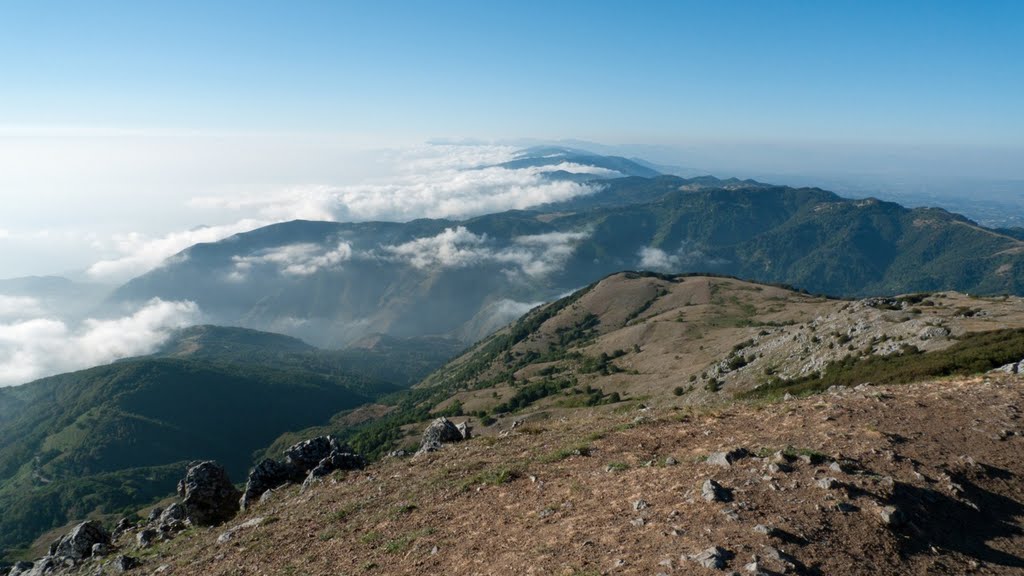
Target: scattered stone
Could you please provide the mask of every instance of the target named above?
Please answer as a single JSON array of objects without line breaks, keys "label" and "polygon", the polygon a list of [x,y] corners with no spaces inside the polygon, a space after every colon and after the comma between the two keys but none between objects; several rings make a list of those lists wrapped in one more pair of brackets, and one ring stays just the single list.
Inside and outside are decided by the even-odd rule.
[{"label": "scattered stone", "polygon": [[69,559],[76,562],[89,558],[92,554],[93,548],[95,544],[109,545],[111,541],[109,534],[98,521],[87,521],[76,526],[67,534],[58,541],[52,555],[53,557]]},{"label": "scattered stone", "polygon": [[725,568],[728,552],[724,549],[717,546],[713,546],[689,557],[690,560],[706,568],[721,570]]},{"label": "scattered stone", "polygon": [[204,461],[192,465],[188,468],[185,478],[178,483],[178,493],[183,499],[183,503],[187,512],[187,519],[193,524],[199,526],[211,526],[220,524],[234,517],[239,510],[239,502],[241,494],[233,485],[223,467],[212,461]]},{"label": "scattered stone", "polygon": [[834,461],[830,464],[829,468],[832,472],[839,473],[846,473],[846,471],[842,465],[838,461]]},{"label": "scattered stone", "polygon": [[98,542],[92,545],[90,557],[95,558],[100,558],[108,555],[112,550],[111,546],[109,544]]},{"label": "scattered stone", "polygon": [[292,481],[298,481],[304,476],[303,471],[293,464],[285,463],[270,459],[264,459],[255,466],[249,474],[243,494],[240,501],[240,509],[245,510],[260,498],[266,492]]},{"label": "scattered stone", "polygon": [[317,466],[319,462],[335,451],[349,451],[336,439],[329,435],[314,438],[295,444],[284,451],[285,463],[296,468],[303,477],[307,472]]},{"label": "scattered stone", "polygon": [[792,467],[787,464],[779,463],[770,463],[767,469],[770,474],[788,473],[792,471]]},{"label": "scattered stone", "polygon": [[113,562],[113,566],[116,571],[125,572],[141,566],[141,562],[135,557],[124,555],[119,555]]},{"label": "scattered stone", "polygon": [[456,427],[460,434],[463,440],[467,440],[472,438],[472,428],[468,422],[461,422]]},{"label": "scattered stone", "polygon": [[129,518],[126,517],[119,520],[115,527],[112,538],[115,539],[121,535],[132,529],[135,525],[133,521]]},{"label": "scattered stone", "polygon": [[748,452],[744,448],[739,448],[730,451],[718,452],[714,452],[708,456],[706,462],[709,464],[728,468],[736,461],[747,456]]},{"label": "scattered stone", "polygon": [[761,524],[753,526],[753,531],[757,533],[762,534],[769,537],[775,537],[779,535],[779,530],[773,526]]},{"label": "scattered stone", "polygon": [[154,507],[150,512],[148,519],[149,522],[156,522],[159,518],[163,512],[163,508],[159,507]]},{"label": "scattered stone", "polygon": [[448,443],[457,442],[463,440],[463,436],[457,426],[443,416],[433,421],[424,431],[421,446],[417,453],[420,454],[439,450],[444,443]]},{"label": "scattered stone", "polygon": [[33,569],[34,565],[32,562],[20,561],[15,563],[8,574],[11,576],[21,576]]},{"label": "scattered stone", "polygon": [[816,486],[826,490],[830,490],[838,488],[840,485],[839,481],[835,478],[831,477],[827,477],[816,480]]},{"label": "scattered stone", "polygon": [[170,524],[176,521],[183,521],[187,519],[187,514],[185,506],[179,503],[172,503],[162,512],[158,519],[159,525]]},{"label": "scattered stone", "polygon": [[709,502],[727,502],[731,500],[731,496],[730,491],[724,488],[714,480],[708,479],[703,484],[701,489],[702,497]]},{"label": "scattered stone", "polygon": [[638,511],[643,510],[649,507],[649,503],[642,499],[632,502],[634,511]]},{"label": "scattered stone", "polygon": [[896,528],[902,526],[906,521],[905,515],[899,509],[894,506],[884,506],[879,509],[879,515],[884,525],[885,525],[891,528]]},{"label": "scattered stone", "polygon": [[136,534],[136,541],[139,548],[146,548],[152,545],[159,533],[154,528],[146,528]]},{"label": "scattered stone", "polygon": [[677,460],[674,457],[670,456],[664,460],[664,464],[667,466],[673,466],[677,464]]},{"label": "scattered stone", "polygon": [[795,398],[791,393],[787,392],[784,395],[783,400],[786,401],[791,401],[795,399]]},{"label": "scattered stone", "polygon": [[631,524],[636,527],[642,527],[646,524],[646,520],[642,517],[638,517],[631,520]]}]

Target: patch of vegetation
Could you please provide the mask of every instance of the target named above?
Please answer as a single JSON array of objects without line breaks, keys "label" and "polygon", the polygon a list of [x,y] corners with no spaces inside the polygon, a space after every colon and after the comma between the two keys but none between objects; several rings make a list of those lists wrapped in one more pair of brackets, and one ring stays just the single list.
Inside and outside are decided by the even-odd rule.
[{"label": "patch of vegetation", "polygon": [[850,386],[869,382],[877,385],[909,383],[930,378],[978,374],[1024,358],[1024,329],[1008,329],[966,334],[950,347],[943,350],[923,352],[910,345],[904,345],[899,353],[886,356],[851,356],[829,363],[822,374],[816,373],[800,378],[788,380],[776,378],[752,390],[738,394],[738,398],[774,398],[783,396],[787,392],[796,395],[820,392],[832,386]]},{"label": "patch of vegetation", "polygon": [[606,466],[606,470],[610,472],[621,472],[629,469],[630,467],[628,463],[622,462],[611,462]]}]

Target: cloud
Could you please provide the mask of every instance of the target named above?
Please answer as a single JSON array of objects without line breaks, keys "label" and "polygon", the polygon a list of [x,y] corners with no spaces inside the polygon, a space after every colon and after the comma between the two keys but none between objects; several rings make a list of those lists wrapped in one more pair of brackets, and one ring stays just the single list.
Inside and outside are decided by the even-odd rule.
[{"label": "cloud", "polygon": [[644,247],[639,251],[640,260],[639,267],[643,270],[661,271],[666,272],[678,270],[681,262],[679,256],[674,254],[670,254],[660,249],[652,247]]},{"label": "cloud", "polygon": [[[220,219],[235,217],[236,222],[161,235],[133,233],[115,235],[108,243],[97,243],[115,254],[97,262],[87,269],[93,280],[123,281],[157,267],[167,258],[196,243],[216,241],[274,223],[299,219],[330,221],[408,221],[420,218],[462,218],[513,209],[522,209],[593,193],[597,186],[549,178],[548,173],[558,170],[597,176],[618,176],[616,171],[566,162],[555,165],[514,169],[497,166],[514,158],[517,151],[515,147],[482,145],[428,145],[381,152],[378,160],[382,174],[351,184],[293,186],[274,191],[191,198],[187,204],[193,210],[206,212]],[[305,268],[298,266],[290,272],[298,274]]]},{"label": "cloud", "polygon": [[448,228],[436,236],[419,238],[399,245],[381,247],[386,259],[401,261],[420,269],[437,267],[452,268],[466,267],[487,263],[510,264],[526,275],[533,277],[545,276],[563,265],[573,253],[578,242],[588,237],[590,232],[562,232],[514,237],[510,246],[498,247],[484,235],[474,234],[462,225],[454,228]]},{"label": "cloud", "polygon": [[339,186],[323,185],[294,187],[270,194],[238,196],[210,196],[193,198],[189,204],[198,208],[242,211],[256,214],[260,218],[280,221],[295,219],[352,221],[382,220],[406,221],[418,218],[462,218],[512,209],[521,209],[591,193],[595,190],[594,186],[548,178],[549,173],[558,170],[598,176],[615,176],[621,174],[607,169],[570,163],[514,169],[496,165],[514,159],[516,149],[512,147],[486,146],[430,145],[384,154],[381,161],[391,167],[387,175],[374,181]]},{"label": "cloud", "polygon": [[250,231],[271,223],[263,220],[244,219],[227,225],[202,227],[155,237],[137,233],[115,235],[112,240],[115,251],[119,252],[120,256],[98,261],[88,268],[87,273],[93,280],[112,281],[124,281],[157,267],[169,257],[197,243],[215,242],[238,233]]},{"label": "cloud", "polygon": [[40,316],[46,313],[44,306],[38,299],[32,297],[0,295],[0,321],[9,320],[15,320]]},{"label": "cloud", "polygon": [[706,270],[719,267],[728,264],[730,260],[711,256],[704,250],[700,244],[684,240],[680,244],[679,249],[673,253],[669,253],[657,248],[651,247],[642,248],[639,253],[640,260],[638,268],[642,269],[665,272],[679,272],[685,269],[701,269]]},{"label": "cloud", "polygon": [[194,302],[170,302],[154,298],[133,314],[118,319],[88,319],[75,328],[60,320],[47,318],[36,318],[0,324],[0,386],[19,384],[50,375],[89,367],[110,362],[120,358],[150,353],[166,339],[173,330],[197,323],[202,315]]},{"label": "cloud", "polygon": [[353,252],[351,245],[342,241],[332,248],[326,248],[318,244],[304,243],[281,246],[262,251],[255,256],[233,256],[234,269],[229,277],[233,280],[243,280],[254,266],[268,264],[276,266],[281,274],[291,276],[307,276],[326,268],[336,268],[343,262],[351,259]]}]

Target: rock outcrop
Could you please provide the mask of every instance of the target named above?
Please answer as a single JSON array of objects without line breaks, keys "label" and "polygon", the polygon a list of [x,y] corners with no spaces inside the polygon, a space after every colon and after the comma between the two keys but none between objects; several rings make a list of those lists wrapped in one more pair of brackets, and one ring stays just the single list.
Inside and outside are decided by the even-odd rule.
[{"label": "rock outcrop", "polygon": [[224,468],[214,461],[204,461],[189,466],[185,478],[178,483],[178,494],[182,497],[188,521],[197,526],[211,526],[220,524],[234,517],[239,510],[239,501],[241,494],[232,484]]},{"label": "rock outcrop", "polygon": [[261,499],[262,495],[289,482],[301,483],[306,487],[323,477],[337,470],[351,470],[363,468],[366,464],[365,459],[332,436],[322,436],[295,444],[284,451],[284,461],[266,459],[257,464],[250,473],[240,503],[241,509],[246,509]]},{"label": "rock outcrop", "polygon": [[433,421],[424,431],[421,444],[417,454],[432,452],[441,448],[442,444],[461,441],[470,435],[470,431],[468,427],[465,428],[465,436],[459,427],[444,417],[440,417]]},{"label": "rock outcrop", "polygon": [[69,559],[76,562],[91,558],[94,544],[110,545],[111,541],[110,535],[98,521],[88,521],[75,526],[71,531],[56,542],[51,555],[61,559]]}]

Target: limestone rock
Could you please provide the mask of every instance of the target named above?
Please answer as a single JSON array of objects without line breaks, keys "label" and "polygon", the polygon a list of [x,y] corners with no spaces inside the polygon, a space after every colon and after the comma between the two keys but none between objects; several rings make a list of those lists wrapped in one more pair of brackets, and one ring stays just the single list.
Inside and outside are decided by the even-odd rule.
[{"label": "limestone rock", "polygon": [[269,459],[264,459],[255,466],[250,473],[239,505],[243,511],[259,500],[262,495],[268,491],[281,486],[291,481],[296,481],[296,476],[302,477],[302,472],[292,465]]},{"label": "limestone rock", "polygon": [[433,421],[424,431],[420,448],[417,454],[435,451],[440,449],[441,445],[445,443],[457,442],[463,440],[464,438],[458,427],[445,417],[440,417]]},{"label": "limestone rock", "polygon": [[196,526],[210,526],[222,523],[232,518],[238,512],[241,493],[232,485],[224,468],[212,461],[205,461],[190,466],[184,479],[179,482],[178,493],[182,497],[189,521]]},{"label": "limestone rock", "polygon": [[298,443],[284,450],[285,464],[293,466],[300,471],[300,479],[333,452],[351,452],[336,439],[331,436],[321,436]]},{"label": "limestone rock", "polygon": [[110,535],[98,521],[87,521],[76,526],[67,534],[59,540],[53,552],[53,556],[60,558],[65,558],[76,562],[87,559],[92,556],[93,548],[95,544],[109,545],[111,541]]}]

